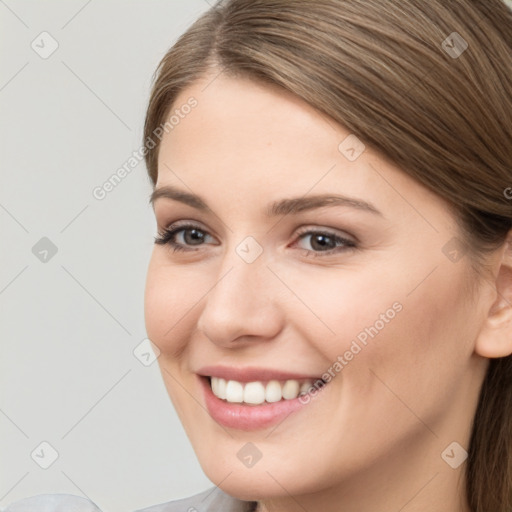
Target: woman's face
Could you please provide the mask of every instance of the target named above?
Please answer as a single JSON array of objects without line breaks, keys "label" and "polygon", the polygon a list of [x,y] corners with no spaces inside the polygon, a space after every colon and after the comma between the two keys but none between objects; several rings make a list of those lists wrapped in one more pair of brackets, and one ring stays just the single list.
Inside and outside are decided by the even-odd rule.
[{"label": "woman's face", "polygon": [[[359,475],[373,476],[374,485],[390,476],[412,478],[420,466],[439,473],[454,473],[440,455],[454,441],[467,448],[469,428],[483,374],[482,359],[474,354],[474,342],[486,311],[465,292],[471,275],[468,257],[457,243],[458,230],[445,202],[360,142],[350,132],[290,94],[243,79],[231,79],[222,75],[197,82],[183,91],[172,108],[180,120],[162,137],[154,206],[158,230],[182,228],[167,239],[183,249],[174,251],[170,243],[155,245],[147,274],[145,313],[148,336],[161,352],[158,360],[167,389],[206,475],[228,493],[245,498],[313,493],[351,482],[346,492],[357,492]],[[210,389],[208,376],[215,378],[216,397]],[[323,379],[327,384],[308,386],[308,380]],[[310,388],[309,394],[293,398],[303,388]]]}]

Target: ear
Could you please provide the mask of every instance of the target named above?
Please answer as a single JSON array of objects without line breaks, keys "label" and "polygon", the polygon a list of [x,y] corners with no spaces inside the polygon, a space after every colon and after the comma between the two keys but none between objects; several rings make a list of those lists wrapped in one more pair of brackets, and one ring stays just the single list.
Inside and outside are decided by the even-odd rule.
[{"label": "ear", "polygon": [[489,283],[495,288],[496,299],[489,310],[486,318],[476,341],[475,352],[484,357],[491,358],[495,358],[504,357],[512,354],[512,229],[508,235],[503,247],[499,250],[498,265],[498,270],[494,282]]}]

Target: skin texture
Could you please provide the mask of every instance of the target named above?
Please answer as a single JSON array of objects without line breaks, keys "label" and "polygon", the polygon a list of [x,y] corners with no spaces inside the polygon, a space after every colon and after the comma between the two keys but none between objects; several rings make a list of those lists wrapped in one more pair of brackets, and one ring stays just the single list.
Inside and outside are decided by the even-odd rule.
[{"label": "skin texture", "polygon": [[[511,353],[510,272],[509,246],[488,256],[492,279],[477,282],[466,253],[455,262],[447,256],[445,245],[460,234],[446,203],[368,147],[352,162],[338,148],[350,132],[289,93],[244,79],[210,75],[183,90],[173,106],[173,111],[193,96],[199,104],[162,138],[157,188],[168,184],[202,196],[211,209],[206,213],[165,197],[154,202],[158,232],[178,221],[193,221],[206,237],[196,246],[189,232],[180,232],[174,239],[191,250],[175,252],[169,246],[155,245],[148,271],[145,300],[147,334],[161,352],[158,360],[165,385],[206,475],[225,492],[242,499],[259,501],[258,510],[287,512],[298,511],[390,512],[469,511],[464,495],[464,462],[455,470],[440,456],[453,441],[461,446],[453,452],[458,459],[469,444],[470,428],[489,357],[500,357]],[[322,376],[344,354],[362,331],[373,325],[397,302],[401,308],[309,404],[275,427],[249,432],[221,427],[208,414],[195,372],[204,365],[257,366]],[[262,212],[274,200],[324,193],[341,194],[372,203],[382,216],[347,206],[328,207],[267,219]],[[316,236],[297,237],[298,230],[309,227],[356,241],[358,247],[325,256]],[[248,235],[254,237],[264,251],[253,263],[246,263],[235,250]],[[236,453],[251,441],[263,456],[251,469],[243,466]],[[468,294],[470,281],[474,283],[475,295]],[[331,241],[327,248],[343,247]]]}]

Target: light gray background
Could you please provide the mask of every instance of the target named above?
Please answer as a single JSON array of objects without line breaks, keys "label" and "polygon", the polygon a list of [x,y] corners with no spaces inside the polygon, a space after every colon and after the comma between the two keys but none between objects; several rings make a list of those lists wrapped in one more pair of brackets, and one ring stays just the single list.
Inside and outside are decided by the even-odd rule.
[{"label": "light gray background", "polygon": [[[0,68],[1,155],[0,220],[1,247],[0,284],[0,508],[29,495],[62,491],[91,498],[106,512],[128,511],[193,494],[213,485],[203,474],[166,393],[156,362],[146,367],[132,353],[146,336],[143,315],[144,281],[155,228],[153,215],[146,201],[151,190],[143,161],[102,201],[93,198],[92,190],[106,181],[141,146],[143,121],[153,72],[164,53],[198,15],[210,8],[206,0],[45,0],[0,0],[2,64]],[[51,56],[43,60],[30,45],[45,30],[60,44]],[[42,237],[48,237],[59,251],[44,263],[31,250]],[[58,459],[46,470],[35,462],[45,462],[52,452],[40,442],[48,442],[58,453]]]},{"label": "light gray background", "polygon": [[[151,189],[143,161],[101,202],[93,197],[92,190],[106,181],[141,145],[143,122],[153,73],[161,57],[183,31],[210,5],[204,0],[107,0],[39,1],[0,0],[2,63],[0,67],[1,156],[0,219],[1,248],[0,255],[0,508],[22,498],[41,493],[65,492],[90,497],[105,512],[129,511],[200,492],[212,485],[202,472],[166,392],[156,361],[146,368],[132,352],[146,336],[143,313],[145,275],[155,232],[153,215],[147,201]],[[30,455],[45,440],[58,452],[58,459],[47,469],[42,469]],[[60,44],[57,50],[45,60],[30,45],[45,30]],[[42,237],[48,237],[59,251],[44,263],[31,250]],[[51,450],[43,446],[36,451],[40,463],[51,456]]]}]

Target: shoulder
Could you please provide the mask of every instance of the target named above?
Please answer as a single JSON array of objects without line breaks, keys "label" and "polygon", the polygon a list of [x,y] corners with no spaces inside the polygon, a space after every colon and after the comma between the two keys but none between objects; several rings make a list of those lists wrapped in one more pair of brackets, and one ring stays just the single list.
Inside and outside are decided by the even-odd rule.
[{"label": "shoulder", "polygon": [[0,509],[0,512],[102,512],[94,503],[88,499],[69,494],[42,494],[22,499],[10,504],[6,509]]},{"label": "shoulder", "polygon": [[[239,500],[225,493],[216,486],[200,493],[190,497],[156,505],[134,511],[138,512],[254,512],[257,502]],[[6,508],[0,508],[0,512],[101,512],[100,508],[88,499],[68,494],[42,494],[19,500],[11,504]]]},{"label": "shoulder", "polygon": [[135,511],[136,512],[231,512],[253,512],[256,506],[256,502],[239,500],[225,493],[217,487],[212,488],[190,497],[156,505]]}]

